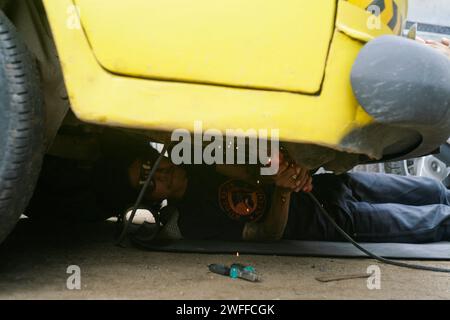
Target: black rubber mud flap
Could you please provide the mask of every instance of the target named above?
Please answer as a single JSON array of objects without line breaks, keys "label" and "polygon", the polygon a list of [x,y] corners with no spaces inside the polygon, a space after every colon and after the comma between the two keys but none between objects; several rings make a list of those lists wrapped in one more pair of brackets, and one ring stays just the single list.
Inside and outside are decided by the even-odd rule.
[{"label": "black rubber mud flap", "polygon": [[32,195],[41,166],[44,151],[43,144],[44,121],[41,92],[39,76],[35,61],[23,42],[12,24],[0,10],[0,244],[13,228],[19,219]]},{"label": "black rubber mud flap", "polygon": [[[368,43],[361,51],[354,65],[351,75],[351,81],[354,93],[361,106],[375,119],[376,123],[371,127],[365,128],[366,132],[357,134],[369,137],[365,143],[376,146],[378,150],[374,155],[380,157],[394,159],[403,159],[421,156],[432,152],[448,139],[450,134],[450,59],[438,51],[418,42],[396,36],[382,36]],[[345,143],[352,143],[349,137]],[[357,135],[353,135],[352,139],[357,139]]]}]

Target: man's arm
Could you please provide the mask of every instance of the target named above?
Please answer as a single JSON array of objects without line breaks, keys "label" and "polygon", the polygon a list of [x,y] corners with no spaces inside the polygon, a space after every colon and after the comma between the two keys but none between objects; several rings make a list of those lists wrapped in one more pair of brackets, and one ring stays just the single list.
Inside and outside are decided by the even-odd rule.
[{"label": "man's arm", "polygon": [[312,180],[308,170],[297,165],[290,165],[282,163],[279,172],[275,178],[276,187],[273,195],[271,208],[262,222],[251,222],[246,224],[243,231],[243,240],[252,241],[273,241],[281,239],[287,224],[289,213],[290,198],[292,193],[301,191],[308,192],[312,192]]},{"label": "man's arm", "polygon": [[449,58],[450,58],[450,39],[444,38],[440,42],[432,40],[425,40],[421,38],[420,39],[418,36],[417,41],[427,45],[439,51],[445,55]]},{"label": "man's arm", "polygon": [[[261,175],[261,165],[253,165],[247,164],[243,165],[231,164],[215,164],[215,170],[219,173],[230,178],[242,180],[252,183],[257,182],[261,184],[274,184],[276,175]],[[287,159],[283,153],[279,153],[277,159],[270,159],[268,164],[265,166],[270,166],[277,165],[272,161],[278,161],[278,163],[284,162],[291,161]]]},{"label": "man's arm", "polygon": [[271,208],[263,222],[250,222],[245,225],[243,233],[243,240],[250,241],[264,241],[262,240],[273,241],[278,240],[282,237],[288,221],[289,208],[291,192],[277,187],[274,192]]},{"label": "man's arm", "polygon": [[216,171],[221,174],[230,178],[231,178],[248,181],[254,180],[250,169],[248,165],[222,165],[216,164]]}]

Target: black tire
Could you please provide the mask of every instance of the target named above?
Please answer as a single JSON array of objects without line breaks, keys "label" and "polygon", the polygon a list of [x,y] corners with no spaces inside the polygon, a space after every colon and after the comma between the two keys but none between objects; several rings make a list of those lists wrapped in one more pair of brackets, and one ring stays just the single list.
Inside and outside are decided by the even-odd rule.
[{"label": "black tire", "polygon": [[35,59],[26,47],[15,28],[1,10],[0,13],[0,244],[11,231],[19,219],[32,195],[41,167],[44,150],[43,146],[44,118],[39,75]]}]

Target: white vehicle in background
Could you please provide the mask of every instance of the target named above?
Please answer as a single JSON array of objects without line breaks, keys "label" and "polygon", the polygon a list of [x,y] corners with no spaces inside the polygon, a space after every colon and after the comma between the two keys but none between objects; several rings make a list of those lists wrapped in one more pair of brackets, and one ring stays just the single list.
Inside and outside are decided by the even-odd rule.
[{"label": "white vehicle in background", "polygon": [[376,172],[394,174],[406,176],[416,176],[433,178],[444,183],[448,187],[450,187],[450,178],[448,178],[450,174],[450,144],[448,143],[442,146],[439,154],[431,155],[420,158],[413,159],[395,162],[380,163],[358,166],[352,171],[361,172]]},{"label": "white vehicle in background", "polygon": [[403,175],[419,176],[432,178],[444,182],[448,187],[450,182],[446,180],[450,173],[450,144],[447,143],[441,147],[441,153],[434,155],[430,155],[425,157],[397,162],[383,164],[385,172]]}]

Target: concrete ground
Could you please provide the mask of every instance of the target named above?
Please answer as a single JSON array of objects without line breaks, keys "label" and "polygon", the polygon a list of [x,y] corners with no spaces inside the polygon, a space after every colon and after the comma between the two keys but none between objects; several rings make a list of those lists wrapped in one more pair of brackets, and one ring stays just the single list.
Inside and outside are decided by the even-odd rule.
[{"label": "concrete ground", "polygon": [[[130,247],[120,248],[113,245],[113,230],[110,225],[79,226],[68,228],[34,225],[23,219],[9,239],[0,248],[0,299],[450,299],[450,276],[446,274],[411,270],[378,264],[381,270],[381,290],[368,290],[366,278],[323,283],[314,278],[323,276],[365,273],[368,266],[378,263],[368,259],[342,259],[295,257],[231,255],[181,254],[149,252]],[[207,266],[212,263],[230,264],[234,262],[249,263],[256,267],[264,281],[255,283],[231,279],[210,273]],[[80,267],[81,290],[68,290],[67,285],[68,275],[67,268],[72,264]],[[421,262],[425,264],[450,267],[450,262]]]}]

